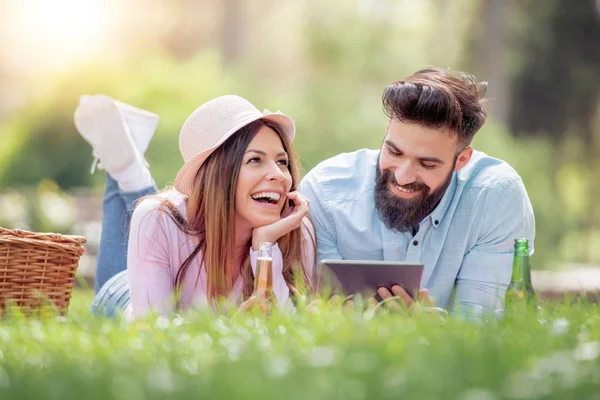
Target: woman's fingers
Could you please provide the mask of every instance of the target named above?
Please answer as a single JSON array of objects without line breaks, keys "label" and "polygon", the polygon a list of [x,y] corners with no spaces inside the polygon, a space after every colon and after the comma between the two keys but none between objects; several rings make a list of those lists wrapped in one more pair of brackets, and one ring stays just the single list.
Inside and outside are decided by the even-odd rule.
[{"label": "woman's fingers", "polygon": [[268,300],[267,302],[265,291],[260,289],[259,291],[255,291],[253,295],[245,301],[238,307],[238,311],[249,311],[258,306],[263,313],[263,314],[267,312],[269,307]]},{"label": "woman's fingers", "polygon": [[294,202],[294,207],[289,207],[282,213],[282,217],[280,221],[277,222],[273,225],[280,223],[285,226],[286,233],[300,226],[301,221],[304,217],[308,215],[308,202],[302,195],[297,192],[291,192],[287,194],[288,198]]},{"label": "woman's fingers", "polygon": [[255,228],[253,232],[252,246],[255,250],[258,249],[258,244],[264,241],[275,242],[285,235],[301,226],[302,219],[308,215],[308,200],[298,192],[291,192],[286,194],[287,198],[286,201],[290,200],[294,203],[293,207],[287,207],[282,213],[280,219],[273,223]]},{"label": "woman's fingers", "polygon": [[287,195],[288,199],[293,201],[294,205],[292,213],[294,214],[299,213],[308,213],[308,209],[309,201],[302,195],[298,192],[288,192]]},{"label": "woman's fingers", "polygon": [[308,205],[310,204],[309,200],[299,192],[297,191],[294,191],[287,193],[287,197],[291,200],[294,201],[294,204],[298,205],[303,202],[307,204]]},{"label": "woman's fingers", "polygon": [[282,219],[286,218],[290,215],[291,215],[294,210],[294,207],[290,206],[290,207],[285,208],[281,214],[281,217]]},{"label": "woman's fingers", "polygon": [[302,295],[293,285],[289,284],[288,285],[288,289],[291,291],[294,296],[301,297]]},{"label": "woman's fingers", "polygon": [[249,299],[245,301],[239,306],[238,310],[241,311],[248,311],[253,308],[256,303],[257,299],[257,297],[253,295]]}]

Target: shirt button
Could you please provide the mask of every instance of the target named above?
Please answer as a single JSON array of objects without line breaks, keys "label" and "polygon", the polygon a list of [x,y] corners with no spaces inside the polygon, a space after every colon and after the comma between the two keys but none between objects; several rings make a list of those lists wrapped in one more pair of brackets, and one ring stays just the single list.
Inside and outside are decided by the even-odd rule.
[{"label": "shirt button", "polygon": [[417,246],[419,242],[416,240],[414,240],[413,243],[414,246]]},{"label": "shirt button", "polygon": [[438,219],[437,221],[436,219],[434,222],[435,225],[438,225],[439,223]]}]

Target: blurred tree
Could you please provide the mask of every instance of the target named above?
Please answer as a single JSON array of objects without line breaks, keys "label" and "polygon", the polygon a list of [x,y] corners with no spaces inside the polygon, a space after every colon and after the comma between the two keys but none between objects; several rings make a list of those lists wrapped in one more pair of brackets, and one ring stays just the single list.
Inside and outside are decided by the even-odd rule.
[{"label": "blurred tree", "polygon": [[88,145],[73,134],[73,130],[71,117],[72,113],[61,113],[55,116],[42,113],[36,109],[29,117],[14,124],[5,126],[0,135],[6,137],[6,145],[18,139],[15,143],[9,158],[2,160],[0,171],[0,187],[9,186],[16,186],[35,185],[45,178],[51,179],[64,188],[75,186],[88,186],[91,182],[89,171],[90,161],[90,149]]},{"label": "blurred tree", "polygon": [[487,81],[488,85],[486,96],[490,101],[488,105],[490,116],[505,124],[509,119],[510,86],[510,70],[511,62],[509,48],[509,37],[513,29],[511,22],[515,7],[512,2],[504,0],[475,0],[470,11],[464,14],[465,18],[470,21],[470,31],[466,38],[467,44],[464,48],[463,56],[467,65],[466,69],[474,74],[478,80]]},{"label": "blurred tree", "polygon": [[[220,13],[222,7],[221,3],[208,0],[156,0],[155,3],[160,5],[161,12],[155,14],[155,25],[162,26],[161,30],[156,33],[159,45],[177,60],[188,60],[198,53],[201,49],[211,47],[219,25],[212,16]],[[145,18],[139,21],[143,31],[154,28],[153,24],[149,24]],[[145,32],[141,40],[150,41],[153,37]],[[132,13],[136,12],[140,8],[135,8]]]},{"label": "blurred tree", "polygon": [[490,111],[491,115],[503,123],[508,122],[509,112],[508,108],[510,84],[508,70],[509,66],[508,62],[506,49],[509,30],[508,18],[510,13],[511,3],[505,0],[484,0],[482,10],[482,21],[485,27],[482,33],[478,51],[479,60],[478,65],[481,70],[481,77],[489,82],[487,95],[492,101],[490,104]]},{"label": "blurred tree", "polygon": [[[579,220],[579,227],[584,229],[584,251],[588,253],[593,245],[590,239],[596,226],[600,223],[597,200],[600,196],[600,188],[597,184],[597,179],[600,175],[600,134],[594,124],[600,101],[600,20],[596,0],[583,0],[572,2],[557,0],[547,0],[543,2],[530,0],[518,2],[518,8],[521,19],[528,22],[515,33],[513,40],[519,52],[518,67],[513,78],[510,118],[510,126],[515,134],[520,137],[527,135],[550,135],[554,142],[552,171],[553,184],[557,194],[563,182],[559,178],[570,163],[579,163],[589,171],[587,185],[591,189],[586,192],[590,199],[585,201],[589,206],[586,213]],[[558,215],[566,212],[564,200],[560,202],[560,196],[556,196],[558,201],[555,208]]]},{"label": "blurred tree", "polygon": [[[519,109],[525,120],[530,113],[539,113],[537,99],[522,101],[525,86],[542,97],[558,88],[572,90],[570,84],[590,91],[598,82],[596,69],[582,67],[592,54],[579,54],[572,62],[557,60],[579,72],[568,71],[562,83],[551,69],[550,58],[564,53],[573,58],[573,51],[554,24],[566,17],[557,14],[558,0],[548,2],[484,0],[351,0],[306,0],[291,2],[268,0],[215,2],[210,0],[156,0],[151,7],[141,0],[125,3],[113,0],[120,17],[107,29],[103,47],[88,65],[70,67],[60,74],[55,71],[24,81],[25,73],[5,79],[17,81],[18,89],[7,95],[5,81],[0,95],[14,99],[27,92],[28,103],[0,122],[0,192],[8,187],[21,187],[48,179],[58,182],[63,189],[103,183],[101,172],[90,178],[91,149],[76,133],[71,117],[81,93],[107,93],[113,97],[160,114],[160,123],[147,155],[159,187],[171,183],[181,164],[176,138],[182,123],[192,110],[210,98],[227,93],[239,93],[261,108],[280,109],[294,118],[298,131],[295,142],[306,171],[326,157],[363,147],[378,148],[386,127],[380,99],[383,86],[430,64],[474,72],[478,78],[490,81],[488,96],[493,97],[492,116],[473,145],[512,164],[523,177],[535,209],[538,232],[534,265],[542,268],[566,260],[600,262],[600,251],[593,254],[580,246],[585,218],[594,214],[592,190],[598,190],[594,180],[600,173],[587,164],[599,162],[581,154],[600,154],[600,143],[595,153],[572,121],[545,138],[540,126],[537,134],[526,135],[533,125],[519,128],[518,138],[495,119],[512,119],[513,101],[521,101]],[[578,103],[591,108],[593,101],[572,91],[563,96],[566,106]],[[590,15],[572,15],[573,19],[587,18],[588,23],[580,23],[589,36],[596,34],[589,29]],[[588,53],[594,53],[600,47],[586,37]],[[600,243],[600,228],[590,237],[590,243]],[[600,221],[589,219],[589,230],[600,227]],[[589,0],[583,0],[572,7],[592,4]],[[580,24],[570,20],[570,28]],[[525,69],[533,76],[525,79]],[[567,113],[571,121],[578,117]]]},{"label": "blurred tree", "polygon": [[574,2],[567,2],[559,0],[547,0],[543,2],[532,0],[518,2],[521,16],[527,22],[513,37],[514,45],[518,47],[520,56],[520,66],[513,77],[510,126],[517,135],[549,133],[558,141],[565,134],[571,134],[572,128],[589,143],[593,133],[591,127],[600,95],[600,18],[596,8],[596,0],[582,0]]},{"label": "blurred tree", "polygon": [[[10,32],[8,28],[7,5],[4,0],[0,0],[0,123],[4,120],[6,116],[14,106],[14,101],[11,97],[15,94],[16,90],[13,86],[15,80],[11,78],[11,74],[6,61],[7,57],[8,57],[7,46],[1,44],[9,43]],[[2,141],[2,136],[0,136],[0,144]]]}]

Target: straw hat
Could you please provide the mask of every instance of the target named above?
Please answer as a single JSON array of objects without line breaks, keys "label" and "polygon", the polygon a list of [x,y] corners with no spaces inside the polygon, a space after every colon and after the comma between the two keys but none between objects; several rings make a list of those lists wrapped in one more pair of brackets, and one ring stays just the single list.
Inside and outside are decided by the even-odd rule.
[{"label": "straw hat", "polygon": [[259,119],[272,122],[280,128],[280,134],[285,135],[291,143],[295,133],[294,121],[289,117],[279,112],[273,113],[267,110],[260,112],[257,108],[244,98],[234,95],[226,95],[212,99],[195,110],[188,118],[181,129],[179,139],[179,146],[181,154],[185,163],[177,175],[174,186],[177,191],[185,195],[190,195],[193,189],[195,178],[199,169],[211,153],[241,128]]}]

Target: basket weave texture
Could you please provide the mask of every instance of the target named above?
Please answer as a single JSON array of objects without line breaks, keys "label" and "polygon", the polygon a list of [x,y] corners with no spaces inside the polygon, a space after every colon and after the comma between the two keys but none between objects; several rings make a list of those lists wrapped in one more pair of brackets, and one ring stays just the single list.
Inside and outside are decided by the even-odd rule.
[{"label": "basket weave texture", "polygon": [[36,233],[17,229],[11,230],[0,227],[0,309],[3,311],[7,302],[13,302],[22,308],[32,310],[49,301],[53,303],[62,314],[67,312],[75,280],[75,275],[80,257],[85,253],[84,243],[87,241],[84,237],[51,233]]}]

